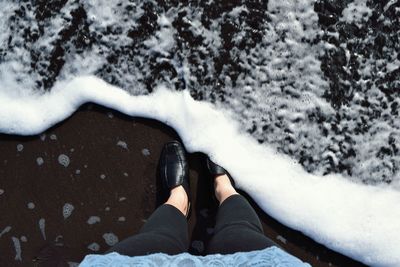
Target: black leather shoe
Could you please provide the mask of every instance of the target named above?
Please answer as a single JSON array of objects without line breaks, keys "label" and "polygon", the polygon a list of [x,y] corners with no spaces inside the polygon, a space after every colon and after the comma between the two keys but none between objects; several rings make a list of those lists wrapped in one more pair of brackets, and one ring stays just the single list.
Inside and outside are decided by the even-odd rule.
[{"label": "black leather shoe", "polygon": [[188,217],[190,209],[190,192],[189,173],[189,169],[188,164],[186,158],[186,154],[185,150],[183,146],[180,142],[176,141],[172,141],[165,144],[161,153],[160,158],[160,174],[162,181],[164,189],[169,195],[171,190],[176,187],[182,185],[188,197],[188,211],[185,217]]},{"label": "black leather shoe", "polygon": [[234,181],[228,172],[222,167],[213,162],[208,156],[207,159],[207,167],[211,175],[215,176],[213,177],[226,174],[229,178],[232,185],[234,188],[235,184]]}]

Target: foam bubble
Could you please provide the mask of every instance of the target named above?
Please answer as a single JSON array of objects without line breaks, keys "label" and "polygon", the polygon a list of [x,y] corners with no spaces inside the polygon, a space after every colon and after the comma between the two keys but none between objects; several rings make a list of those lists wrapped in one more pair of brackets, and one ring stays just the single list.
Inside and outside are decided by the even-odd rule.
[{"label": "foam bubble", "polygon": [[55,134],[51,134],[50,137],[50,139],[54,141],[57,140],[57,135]]},{"label": "foam bubble", "polygon": [[24,148],[23,144],[18,144],[17,147],[17,151],[20,152],[24,149]]},{"label": "foam bubble", "polygon": [[74,206],[73,205],[69,203],[65,203],[63,207],[63,210],[62,211],[64,219],[67,219],[72,213],[74,209]]},{"label": "foam bubble", "polygon": [[27,205],[28,209],[34,209],[35,208],[35,204],[33,202],[29,202]]},{"label": "foam bubble", "polygon": [[36,160],[37,165],[40,166],[44,164],[44,159],[41,157],[37,157]]},{"label": "foam bubble", "polygon": [[117,236],[113,233],[104,233],[103,236],[104,239],[106,244],[110,246],[116,245],[115,244],[119,241]]},{"label": "foam bubble", "polygon": [[6,226],[0,233],[0,238],[5,234],[11,231],[12,227],[10,226]]},{"label": "foam bubble", "polygon": [[121,140],[120,139],[117,143],[117,146],[119,146],[127,150],[128,150],[128,146],[126,142]]},{"label": "foam bubble", "polygon": [[70,159],[67,155],[63,154],[61,154],[58,156],[58,160],[59,164],[60,164],[65,167],[68,167],[70,163]]},{"label": "foam bubble", "polygon": [[147,157],[148,156],[150,156],[150,150],[146,148],[143,148],[145,149],[141,149],[143,150],[141,151],[143,155]]},{"label": "foam bubble", "polygon": [[102,174],[101,173],[100,178],[104,180],[106,177],[106,175],[104,174]]},{"label": "foam bubble", "polygon": [[126,220],[127,219],[123,216],[122,216],[118,218],[118,221],[121,222],[125,222]]},{"label": "foam bubble", "polygon": [[28,240],[26,236],[21,236],[20,238],[21,242],[27,242]]},{"label": "foam bubble", "polygon": [[99,223],[101,221],[100,217],[96,216],[92,216],[87,220],[87,224],[92,225],[96,223]]},{"label": "foam bubble", "polygon": [[4,194],[5,190],[4,189],[0,189],[0,195]]},{"label": "foam bubble", "polygon": [[45,225],[45,220],[44,218],[40,218],[38,224],[39,224],[39,228],[41,232],[43,239],[46,240]]},{"label": "foam bubble", "polygon": [[100,250],[100,245],[98,243],[94,242],[90,244],[86,247],[90,250],[96,252]]},{"label": "foam bubble", "polygon": [[13,236],[12,239],[15,251],[15,260],[22,261],[21,253],[22,253],[20,240],[17,238]]}]

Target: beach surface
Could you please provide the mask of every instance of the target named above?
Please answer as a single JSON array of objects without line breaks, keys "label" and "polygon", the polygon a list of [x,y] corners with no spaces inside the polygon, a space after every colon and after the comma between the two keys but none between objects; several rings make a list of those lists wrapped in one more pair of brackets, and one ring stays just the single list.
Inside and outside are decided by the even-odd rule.
[{"label": "beach surface", "polygon": [[[174,130],[156,121],[130,117],[117,112],[92,104],[86,104],[71,117],[40,135],[28,137],[0,135],[0,214],[0,266],[30,266],[40,250],[47,245],[54,245],[68,262],[80,262],[85,255],[92,253],[103,253],[114,243],[138,232],[149,216],[162,200],[157,197],[161,188],[157,178],[157,170],[158,160],[163,144],[178,137]],[[205,167],[205,155],[199,153],[189,154],[193,210],[189,222],[189,232],[191,239],[190,252],[197,255],[203,255],[206,244],[212,234],[216,209],[211,197],[210,187],[210,178]],[[314,266],[362,266],[361,264],[328,249],[298,232],[286,227],[267,215],[248,197],[263,223],[265,234],[290,253]]]}]

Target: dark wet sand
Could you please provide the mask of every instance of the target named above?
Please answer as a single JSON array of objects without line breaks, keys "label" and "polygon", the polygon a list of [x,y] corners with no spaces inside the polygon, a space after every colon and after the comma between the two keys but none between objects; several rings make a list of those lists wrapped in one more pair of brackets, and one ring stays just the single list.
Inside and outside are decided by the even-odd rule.
[{"label": "dark wet sand", "polygon": [[[156,179],[158,158],[164,143],[178,137],[173,130],[158,122],[154,121],[128,117],[117,112],[93,105],[85,105],[69,119],[50,129],[42,136],[24,137],[0,135],[0,233],[9,225],[12,229],[0,237],[0,266],[32,266],[32,260],[40,249],[47,244],[58,244],[67,261],[78,262],[87,254],[94,253],[87,248],[93,241],[100,245],[99,254],[109,248],[102,236],[106,233],[113,233],[121,240],[137,232],[160,201],[156,196],[160,187]],[[252,202],[262,220],[266,235],[272,239],[289,252],[314,266],[363,266],[348,258],[327,249],[301,234],[282,225],[264,213]],[[189,232],[193,241],[200,241],[204,243],[194,242],[190,252],[200,255],[212,231],[215,208],[210,200],[210,178],[204,168],[204,155],[196,153],[189,155],[193,205],[194,209],[189,222]],[[15,260],[16,253],[11,237],[20,238],[25,235],[27,242],[21,242],[22,261]],[[69,218],[64,219],[62,210],[65,203],[71,203],[75,208]],[[67,155],[71,161],[67,167],[59,163],[58,158],[61,154]],[[91,225],[86,222],[92,216],[98,216],[102,221]],[[45,240],[40,230],[39,222],[42,217],[45,221]],[[27,208],[30,201],[36,206],[32,209]],[[42,165],[37,164],[40,156],[44,160]],[[23,145],[22,151],[16,150],[19,144]],[[121,141],[126,142],[126,148]]]}]

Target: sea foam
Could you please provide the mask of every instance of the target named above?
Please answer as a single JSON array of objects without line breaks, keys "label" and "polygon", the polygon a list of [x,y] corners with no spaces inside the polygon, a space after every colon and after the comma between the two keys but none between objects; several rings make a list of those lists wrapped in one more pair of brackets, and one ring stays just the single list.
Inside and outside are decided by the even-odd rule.
[{"label": "sea foam", "polygon": [[330,248],[367,264],[381,266],[395,266],[400,264],[400,210],[398,206],[400,202],[400,192],[386,186],[374,186],[355,183],[338,175],[319,176],[308,173],[292,159],[278,153],[274,150],[265,146],[261,146],[249,135],[242,131],[238,124],[225,113],[214,108],[211,104],[194,100],[187,91],[174,92],[162,87],[157,88],[150,96],[134,96],[93,76],[79,77],[69,82],[59,82],[51,92],[40,97],[21,98],[6,102],[6,97],[0,97],[0,131],[4,133],[26,135],[38,134],[70,116],[81,105],[88,102],[93,102],[119,111],[132,116],[144,117],[158,120],[174,128],[179,134],[188,152],[200,151],[210,155],[212,159],[223,166],[231,173],[238,187],[246,191],[254,198],[264,211],[286,225],[302,232]]}]

